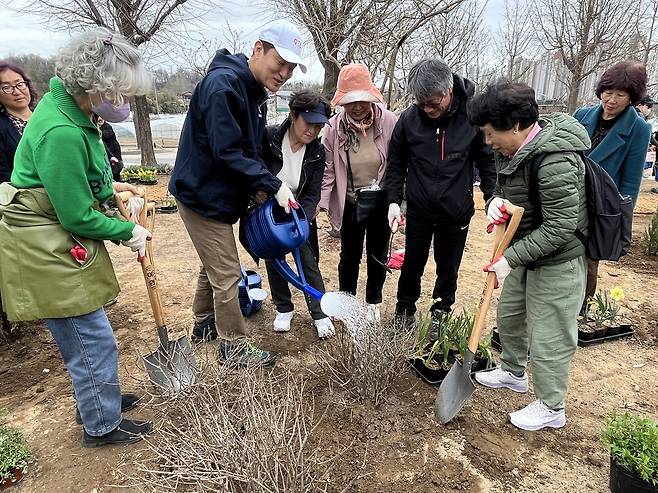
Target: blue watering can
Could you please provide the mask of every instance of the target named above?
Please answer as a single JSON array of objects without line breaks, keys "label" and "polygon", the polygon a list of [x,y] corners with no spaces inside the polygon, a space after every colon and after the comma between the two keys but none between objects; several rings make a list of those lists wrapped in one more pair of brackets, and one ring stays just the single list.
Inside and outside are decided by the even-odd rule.
[{"label": "blue watering can", "polygon": [[[312,287],[305,279],[299,249],[307,241],[309,234],[309,223],[302,207],[295,209],[291,207],[290,213],[286,213],[284,209],[278,205],[275,199],[271,198],[249,213],[246,219],[245,233],[246,245],[250,252],[257,257],[270,261],[277,271],[291,284],[316,299],[321,300],[325,294]],[[298,272],[296,274],[287,263],[284,256],[291,252]]]},{"label": "blue watering can", "polygon": [[256,271],[250,270],[245,270],[241,264],[240,268],[241,272],[241,279],[239,282],[239,301],[242,314],[246,317],[255,314],[262,308],[263,302],[268,294],[262,289],[262,280],[260,275]]}]

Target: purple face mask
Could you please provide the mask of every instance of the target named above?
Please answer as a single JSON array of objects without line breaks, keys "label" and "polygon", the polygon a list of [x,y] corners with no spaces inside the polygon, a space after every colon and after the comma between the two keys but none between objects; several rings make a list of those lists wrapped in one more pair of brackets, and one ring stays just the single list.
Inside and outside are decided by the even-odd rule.
[{"label": "purple face mask", "polygon": [[118,123],[126,120],[130,114],[130,106],[128,102],[121,105],[116,106],[104,99],[102,99],[99,105],[92,105],[91,109],[93,113],[100,117],[104,120],[111,123]]}]

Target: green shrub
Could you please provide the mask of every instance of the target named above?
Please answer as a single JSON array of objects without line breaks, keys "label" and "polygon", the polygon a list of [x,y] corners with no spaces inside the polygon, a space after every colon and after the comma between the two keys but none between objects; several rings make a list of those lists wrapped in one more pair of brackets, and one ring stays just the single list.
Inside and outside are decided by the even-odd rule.
[{"label": "green shrub", "polygon": [[653,215],[652,220],[650,224],[647,228],[642,236],[641,241],[641,246],[644,252],[651,255],[658,255],[658,210]]},{"label": "green shrub", "polygon": [[0,480],[8,478],[14,478],[13,471],[16,467],[24,471],[27,469],[27,459],[30,454],[29,448],[21,432],[5,425],[0,425]]},{"label": "green shrub", "polygon": [[625,413],[614,413],[606,418],[606,424],[601,437],[603,442],[609,450],[614,460],[621,466],[654,485],[658,486],[658,424],[653,420]]}]

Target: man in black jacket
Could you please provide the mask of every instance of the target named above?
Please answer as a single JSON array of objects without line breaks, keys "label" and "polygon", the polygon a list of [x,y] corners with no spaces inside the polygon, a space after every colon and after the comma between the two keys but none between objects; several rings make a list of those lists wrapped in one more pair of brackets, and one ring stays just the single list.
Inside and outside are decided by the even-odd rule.
[{"label": "man in black jacket", "polygon": [[[284,21],[277,21],[267,26],[256,41],[250,60],[243,54],[230,55],[225,49],[217,53],[205,76],[194,90],[182,132],[174,169],[169,184],[169,191],[177,200],[179,212],[202,263],[193,304],[195,323],[192,336],[196,341],[220,336],[219,355],[221,361],[229,359],[236,365],[267,366],[274,364],[276,354],[258,348],[248,336],[246,325],[241,314],[239,300],[240,263],[232,225],[246,213],[249,200],[259,191],[275,196],[278,203],[287,210],[297,204],[290,189],[267,170],[260,156],[262,138],[265,131],[267,94],[265,88],[275,93],[291,77],[297,65],[305,72],[301,57],[301,35],[293,25]],[[222,322],[217,328],[214,320]]]},{"label": "man in black jacket", "polygon": [[[470,219],[474,213],[473,190],[473,164],[479,169],[481,189],[486,200],[493,194],[496,178],[493,153],[479,128],[470,124],[466,111],[466,103],[474,94],[474,83],[453,73],[442,59],[424,59],[415,64],[409,72],[408,89],[416,103],[402,113],[395,127],[389,149],[389,162],[385,180],[389,203],[388,221],[394,232],[399,224],[406,223],[405,258],[398,285],[396,315],[405,324],[412,323],[421,289],[421,280],[434,236],[434,255],[437,275],[432,295],[435,302],[431,309],[434,315],[450,311],[454,302],[459,268],[466,241]],[[404,218],[399,210],[405,194],[408,208]]]}]

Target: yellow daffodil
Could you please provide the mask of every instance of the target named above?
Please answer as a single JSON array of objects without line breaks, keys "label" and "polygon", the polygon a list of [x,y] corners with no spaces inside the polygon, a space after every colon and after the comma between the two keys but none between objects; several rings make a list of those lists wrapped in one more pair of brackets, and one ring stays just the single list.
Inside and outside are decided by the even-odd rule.
[{"label": "yellow daffodil", "polygon": [[614,287],[609,291],[610,298],[614,300],[615,301],[620,301],[624,299],[625,297],[623,289],[619,287]]}]

